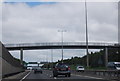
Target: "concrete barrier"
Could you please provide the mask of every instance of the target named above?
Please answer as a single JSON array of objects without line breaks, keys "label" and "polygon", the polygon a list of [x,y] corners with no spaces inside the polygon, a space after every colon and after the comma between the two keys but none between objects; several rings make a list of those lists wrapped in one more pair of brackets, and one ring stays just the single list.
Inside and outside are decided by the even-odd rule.
[{"label": "concrete barrier", "polygon": [[1,79],[2,78],[9,75],[17,73],[24,71],[24,69],[20,62],[21,61],[16,60],[8,51],[0,41],[0,49],[2,49],[0,53],[0,62],[1,60],[0,65],[0,71],[1,69],[0,74]]},{"label": "concrete barrier", "polygon": [[2,58],[0,56],[0,81],[1,81],[2,77]]},{"label": "concrete barrier", "polygon": [[0,81],[1,81],[2,77],[2,45],[0,41]]},{"label": "concrete barrier", "polygon": [[13,74],[18,73],[23,71],[25,70],[21,67],[17,67],[13,66],[3,59],[2,60],[2,77],[8,76]]}]

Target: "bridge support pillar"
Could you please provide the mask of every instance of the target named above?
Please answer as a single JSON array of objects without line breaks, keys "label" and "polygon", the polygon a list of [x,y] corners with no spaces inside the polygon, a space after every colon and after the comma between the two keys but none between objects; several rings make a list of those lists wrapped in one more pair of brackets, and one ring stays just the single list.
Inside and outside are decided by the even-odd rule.
[{"label": "bridge support pillar", "polygon": [[105,51],[105,67],[107,67],[108,61],[108,48],[106,46]]},{"label": "bridge support pillar", "polygon": [[20,57],[21,65],[23,65],[23,49],[21,47],[20,52]]},{"label": "bridge support pillar", "polygon": [[39,64],[38,62],[38,66],[39,68]]}]

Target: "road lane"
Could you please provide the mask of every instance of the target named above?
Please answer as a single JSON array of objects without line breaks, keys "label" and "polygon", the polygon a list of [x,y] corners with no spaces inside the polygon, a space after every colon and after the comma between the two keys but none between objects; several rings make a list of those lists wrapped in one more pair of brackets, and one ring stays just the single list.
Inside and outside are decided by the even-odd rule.
[{"label": "road lane", "polygon": [[71,74],[71,77],[66,77],[63,75],[61,75],[57,77],[53,77],[52,71],[47,70],[43,70],[43,74],[39,73],[36,73],[35,75],[34,71],[31,71],[30,75],[27,77],[26,76],[26,80],[29,79],[81,79],[85,80],[83,79],[94,80],[98,80],[102,81],[102,79],[101,78],[91,77],[79,75]]},{"label": "road lane", "polygon": [[34,73],[33,69],[28,77],[25,78],[28,79],[53,79],[51,78],[52,74],[52,71],[47,70],[43,70],[43,71],[42,75],[41,73]]}]

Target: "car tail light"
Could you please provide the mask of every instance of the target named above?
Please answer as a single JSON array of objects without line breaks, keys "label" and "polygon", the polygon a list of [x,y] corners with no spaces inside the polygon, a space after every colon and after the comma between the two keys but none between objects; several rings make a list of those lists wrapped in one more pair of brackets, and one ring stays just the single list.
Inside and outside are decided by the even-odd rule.
[{"label": "car tail light", "polygon": [[58,70],[60,69],[56,68],[54,69]]},{"label": "car tail light", "polygon": [[68,70],[70,70],[70,67],[68,67]]}]

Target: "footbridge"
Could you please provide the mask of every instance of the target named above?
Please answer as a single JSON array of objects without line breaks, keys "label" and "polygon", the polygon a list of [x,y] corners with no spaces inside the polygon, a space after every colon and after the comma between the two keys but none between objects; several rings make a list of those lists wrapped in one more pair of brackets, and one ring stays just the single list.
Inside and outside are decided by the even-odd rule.
[{"label": "footbridge", "polygon": [[[28,50],[43,49],[62,49],[60,48],[67,49],[86,49],[86,46],[87,48],[86,42],[48,42],[44,43],[27,43],[13,44],[4,44],[5,46],[9,51],[20,50],[20,54],[21,64],[23,61],[23,50]],[[88,48],[91,49],[105,49],[105,62],[107,66],[108,58],[108,48],[118,48],[116,49],[120,48],[120,44],[118,43],[103,43],[89,42],[88,44]]]},{"label": "footbridge", "polygon": [[[47,42],[45,43],[27,43],[13,44],[4,44],[7,49],[10,50],[22,50],[20,49],[27,50],[42,49],[61,49],[62,45],[64,49],[86,49],[86,43],[84,42],[62,42],[64,43],[60,42]],[[101,43],[93,42],[89,42],[88,45],[89,49],[96,49],[111,48],[118,48],[120,45],[119,43]]]}]

